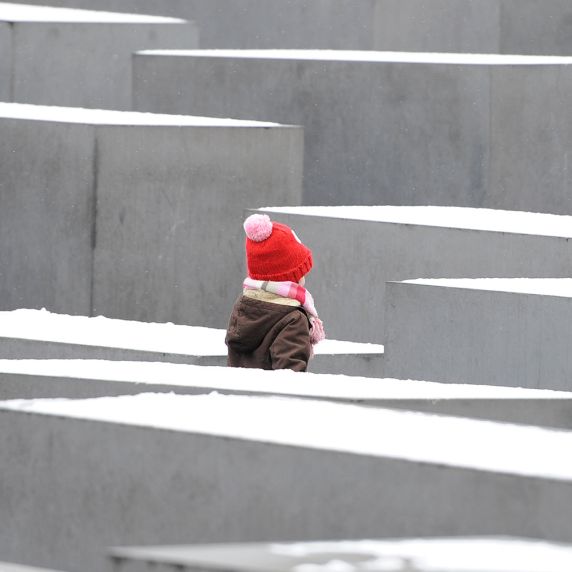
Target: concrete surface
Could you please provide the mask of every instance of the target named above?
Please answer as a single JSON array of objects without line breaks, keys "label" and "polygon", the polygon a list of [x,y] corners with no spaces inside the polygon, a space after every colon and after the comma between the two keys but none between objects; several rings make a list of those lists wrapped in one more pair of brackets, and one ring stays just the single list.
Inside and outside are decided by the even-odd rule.
[{"label": "concrete surface", "polygon": [[0,156],[2,160],[0,230],[0,301],[1,309],[11,309],[26,306],[41,308],[46,307],[58,312],[89,313],[91,302],[94,159],[94,129],[88,125],[75,125],[41,121],[25,121],[10,118],[4,108],[0,123]]},{"label": "concrete surface", "polygon": [[0,154],[2,161],[0,239],[4,247],[0,253],[0,309],[44,308],[61,313],[108,316],[143,321],[171,322],[226,327],[229,313],[242,281],[243,245],[242,210],[262,200],[280,204],[299,204],[301,194],[303,134],[301,128],[218,119],[178,117],[12,104],[0,104]]},{"label": "concrete surface", "polygon": [[[139,394],[148,392],[199,395],[214,392],[221,394],[259,396],[269,395],[358,404],[370,407],[399,409],[471,418],[566,429],[572,429],[572,393],[470,385],[442,384],[422,381],[391,379],[371,379],[336,375],[294,374],[290,372],[272,372],[162,363],[108,362],[89,360],[40,360],[21,359],[17,360],[0,360],[0,395],[2,400],[11,399],[60,398],[73,399]],[[201,357],[196,360],[197,365],[212,364],[215,358]]]},{"label": "concrete surface", "polygon": [[298,124],[305,127],[305,160],[304,205],[386,204],[403,205],[455,205],[572,214],[572,181],[568,173],[567,150],[572,144],[572,133],[561,119],[568,113],[568,95],[572,90],[572,58],[366,52],[197,50],[172,52],[168,51],[142,51],[134,57],[134,103],[136,110],[246,118]]},{"label": "concrete surface", "polygon": [[[127,361],[149,361],[218,366],[226,366],[227,350],[224,340],[226,329],[219,329],[167,324],[125,321],[101,317],[69,316],[34,310],[17,310],[9,312],[0,312],[0,359],[97,359]],[[373,377],[381,377],[383,373],[383,346],[330,340],[325,340],[315,347],[315,354],[310,363],[310,371],[317,373],[326,373]]]},{"label": "concrete surface", "polygon": [[[51,5],[110,10],[120,10],[124,12],[155,14],[190,19],[196,22],[200,31],[200,43],[202,47],[263,48],[282,47],[286,48],[373,49],[374,43],[376,2],[371,0],[333,2],[329,0],[245,0],[237,1],[215,0],[170,0],[166,2],[159,0],[51,0]],[[25,0],[24,4],[39,4],[39,1]]]},{"label": "concrete surface", "polygon": [[376,28],[376,49],[437,52],[497,53],[506,54],[557,54],[572,55],[572,6],[565,0],[555,0],[540,2],[533,0],[464,0],[460,2],[455,0],[380,0],[377,8],[378,20]]},{"label": "concrete surface", "polygon": [[[243,0],[231,2],[220,0],[70,0],[51,0],[52,5],[169,15],[194,20],[198,23],[201,34],[201,46],[209,48],[278,48],[381,49],[412,51],[527,54],[572,54],[572,8],[567,0],[430,0],[366,0],[348,1],[320,0]],[[28,4],[38,4],[40,0],[22,0]]]},{"label": "concrete surface", "polygon": [[334,560],[339,567],[343,564],[359,572],[371,571],[378,572],[413,570],[417,572],[476,572],[499,572],[500,568],[533,572],[564,572],[572,566],[572,550],[569,545],[541,542],[536,540],[500,537],[459,537],[453,538],[336,541],[285,543],[256,543],[141,547],[123,547],[110,550],[111,563],[113,572],[171,572],[176,565],[183,572],[202,570],[228,570],[234,572],[288,572],[297,567],[324,567]]},{"label": "concrete surface", "polygon": [[4,100],[27,103],[117,109],[130,109],[132,95],[131,52],[147,48],[196,48],[198,44],[198,33],[194,23],[176,19],[156,18],[144,19],[140,16],[119,14],[113,17],[101,17],[97,11],[80,10],[70,13],[57,8],[21,6],[14,10],[14,4],[0,3],[0,20],[9,32],[0,32],[0,44],[10,43],[11,50],[0,51],[0,67],[10,67],[13,73],[3,76],[9,98],[2,94]]},{"label": "concrete surface", "polygon": [[98,141],[98,180],[97,243],[94,255],[93,313],[126,319],[193,324],[222,328],[227,326],[230,310],[241,289],[243,277],[244,237],[241,214],[244,208],[263,200],[281,204],[299,204],[301,199],[303,131],[298,128],[253,126],[245,128],[229,128],[180,130],[148,128],[133,130],[104,129]]},{"label": "concrete surface", "polygon": [[557,0],[550,2],[537,3],[533,0],[511,0],[500,2],[501,25],[500,48],[504,53],[541,53],[546,54],[553,53],[571,54],[572,26],[571,5],[565,0]]},{"label": "concrete surface", "polygon": [[[552,39],[544,38],[547,51],[531,52],[511,49],[512,43],[503,44],[506,24],[501,16],[507,5],[512,4],[508,11],[512,17],[519,18],[520,10],[513,2],[502,0],[465,0],[461,1],[449,0],[378,0],[376,8],[375,39],[375,49],[384,49],[398,51],[492,53],[532,53],[537,54],[572,53],[570,50],[563,52],[554,52],[549,45]],[[539,23],[535,22],[529,28],[520,30],[520,34],[528,38],[535,35],[535,27]],[[566,8],[560,7],[563,14],[567,12]]]},{"label": "concrete surface", "polygon": [[0,58],[0,76],[5,79],[0,84],[0,101],[10,101],[12,98],[11,88],[12,60],[12,38],[11,25],[4,22],[0,22],[0,54],[3,54]]},{"label": "concrete surface", "polygon": [[313,249],[314,267],[307,279],[307,285],[313,296],[327,332],[332,338],[383,344],[386,321],[384,317],[385,282],[418,278],[503,277],[569,277],[572,266],[572,249],[570,241],[572,218],[540,214],[466,209],[415,207],[319,208],[300,207],[264,210],[271,218],[290,225],[305,244]]},{"label": "concrete surface", "polygon": [[[364,448],[365,427],[349,426],[341,448],[312,444],[317,437],[312,412],[315,407],[322,428],[338,425],[353,406],[333,405],[325,416],[321,404],[307,404],[312,407],[295,421],[310,438],[295,437],[282,445],[274,442],[275,419],[267,418],[257,437],[236,438],[224,429],[217,437],[211,430],[192,432],[125,423],[97,421],[97,412],[75,418],[67,414],[44,415],[34,406],[37,412],[10,411],[4,402],[0,416],[0,458],[8,494],[0,494],[0,508],[8,523],[0,537],[3,557],[33,564],[89,572],[100,572],[106,547],[113,545],[145,545],[219,542],[280,541],[383,537],[499,534],[533,537],[569,542],[572,538],[570,518],[572,475],[562,460],[562,449],[572,438],[568,432],[544,432],[535,428],[444,418],[442,430],[452,436],[461,431],[470,442],[471,457],[479,446],[474,433],[496,431],[496,444],[507,448],[501,471],[458,464],[459,450],[454,444],[433,460],[413,452],[412,445],[388,420],[407,423],[413,413],[370,411],[379,421],[368,428],[392,435],[398,453],[389,455]],[[513,451],[526,448],[530,453],[530,464],[536,466],[530,474],[511,469]],[[556,462],[563,472],[558,478],[541,476]],[[435,435],[424,431],[417,436],[423,449]],[[132,414],[138,409],[131,396],[121,405]],[[434,424],[433,417],[416,414],[414,422]],[[498,459],[486,446],[478,455]],[[534,445],[528,440],[531,432],[542,437]],[[107,401],[92,406],[110,411]],[[534,456],[539,453],[543,460],[540,467]],[[364,408],[359,417],[371,417]],[[177,400],[198,398],[178,395]]]},{"label": "concrete surface", "polygon": [[[443,382],[459,382],[563,390],[572,390],[572,359],[568,344],[572,334],[572,281],[568,279],[558,281],[522,280],[490,281],[476,279],[468,281],[440,280],[417,283],[392,283],[387,285],[386,374],[400,377],[416,376],[422,371],[425,379]],[[553,294],[552,286],[559,281],[568,292]]]}]

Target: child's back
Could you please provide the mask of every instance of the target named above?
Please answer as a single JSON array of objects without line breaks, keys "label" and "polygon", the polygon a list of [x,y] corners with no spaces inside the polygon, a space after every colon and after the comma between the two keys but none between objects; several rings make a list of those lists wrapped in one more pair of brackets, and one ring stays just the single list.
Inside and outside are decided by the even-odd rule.
[{"label": "child's back", "polygon": [[312,345],[324,338],[322,324],[318,317],[309,292],[303,287],[304,277],[312,267],[312,252],[302,244],[290,228],[285,225],[271,221],[267,215],[252,215],[245,220],[247,265],[249,277],[243,283],[243,294],[233,306],[225,342],[228,347],[228,365],[232,367],[244,367],[268,369],[290,369],[296,371],[305,371],[312,352]]},{"label": "child's back", "polygon": [[230,319],[226,339],[228,350],[228,365],[234,367],[246,367],[266,369],[291,369],[295,371],[305,371],[311,354],[310,332],[309,321],[305,311],[299,306],[287,305],[253,298],[243,295],[235,304]]}]

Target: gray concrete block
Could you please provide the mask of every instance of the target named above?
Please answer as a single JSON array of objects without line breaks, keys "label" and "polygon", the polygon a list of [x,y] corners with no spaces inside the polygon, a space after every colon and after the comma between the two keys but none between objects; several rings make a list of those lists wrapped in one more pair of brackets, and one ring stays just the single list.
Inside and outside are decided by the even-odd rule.
[{"label": "gray concrete block", "polygon": [[0,101],[10,101],[12,98],[11,88],[12,84],[11,73],[12,75],[12,26],[9,24],[4,22],[0,22],[0,54],[3,54],[0,58],[0,76],[3,80],[0,84]]},{"label": "gray concrete block", "polygon": [[414,51],[520,54],[556,54],[569,55],[572,51],[572,41],[571,26],[572,8],[567,0],[551,0],[540,3],[533,0],[464,0],[460,2],[455,0],[408,0],[401,2],[397,0],[379,0],[377,9],[387,23],[376,26],[377,46],[384,49]]},{"label": "gray concrete block", "polygon": [[569,349],[572,318],[572,283],[571,279],[549,280],[514,279],[510,280],[438,280],[388,284],[386,341],[387,345],[386,371],[393,376],[414,376],[422,370],[425,379],[444,382],[456,382],[565,390],[571,390],[572,360]]},{"label": "gray concrete block", "polygon": [[11,67],[12,73],[6,76],[11,101],[27,103],[117,109],[130,109],[132,96],[131,55],[134,51],[151,47],[192,48],[198,46],[198,33],[194,23],[178,19],[92,11],[28,6],[0,2],[0,22],[11,28],[11,49],[0,53],[1,67]]},{"label": "gray concrete block", "polygon": [[[322,60],[319,52],[308,52],[304,55],[282,53],[277,57],[257,51],[250,57],[242,52],[194,52],[174,57],[161,52],[136,54],[134,61],[134,103],[137,110],[203,114],[287,121],[305,126],[304,204],[412,204],[427,203],[454,204],[453,197],[458,197],[457,204],[477,206],[477,198],[484,190],[488,160],[487,147],[483,144],[488,134],[488,124],[482,120],[488,109],[487,68],[480,66],[437,66],[391,63],[391,56],[374,56],[388,61],[367,61],[372,55],[362,54],[360,62],[351,61],[349,53],[337,52],[334,61]],[[430,132],[432,145],[424,145]],[[454,148],[451,139],[452,133],[457,139]]]},{"label": "gray concrete block", "polygon": [[[27,310],[16,310],[9,312],[0,312],[0,359],[98,359],[128,361],[148,361],[220,366],[226,366],[227,350],[224,340],[227,330],[169,324],[137,322],[105,318],[101,316],[94,318],[53,314],[45,311]],[[381,377],[383,373],[384,347],[378,345],[326,340],[316,346],[314,358],[310,362],[310,371],[317,373],[343,374],[356,376]]]},{"label": "gray concrete block", "polygon": [[[405,0],[378,0],[376,4],[376,18],[374,49],[398,51],[435,52],[500,53],[500,39],[502,35],[500,24],[500,5],[507,3],[496,0],[464,0],[460,2],[448,0]],[[504,53],[532,53],[508,51]]]},{"label": "gray concrete block", "polygon": [[[95,132],[92,126],[47,121],[23,120],[9,116],[14,104],[2,104],[0,112],[0,156],[1,166],[0,193],[2,205],[0,212],[0,243],[4,246],[0,250],[0,307],[5,310],[27,306],[40,308],[46,307],[58,312],[89,313],[91,294],[93,208]],[[54,110],[54,119],[59,111]]]},{"label": "gray concrete block", "polygon": [[5,246],[0,253],[0,308],[6,310],[23,307],[46,308],[60,313],[95,314],[146,321],[191,323],[224,327],[236,294],[229,285],[242,279],[243,233],[240,218],[243,209],[264,199],[279,204],[299,204],[301,194],[303,134],[301,128],[218,119],[166,116],[12,104],[1,104],[0,109],[0,155],[2,162],[0,239]]},{"label": "gray concrete block", "polygon": [[93,313],[141,321],[167,321],[216,327],[226,327],[230,310],[240,288],[244,255],[244,234],[241,217],[241,210],[264,199],[281,204],[299,204],[301,199],[303,133],[301,129],[251,125],[242,129],[230,128],[181,130],[174,137],[171,129],[142,128],[137,130],[101,129],[98,141],[99,155],[97,233],[94,267]]},{"label": "gray concrete block", "polygon": [[314,268],[306,280],[328,334],[334,338],[379,343],[383,343],[386,324],[384,317],[385,282],[418,278],[535,277],[569,277],[572,266],[571,217],[531,213],[437,207],[298,207],[263,209],[271,218],[290,225],[314,253]]},{"label": "gray concrete block", "polygon": [[[142,111],[230,116],[305,125],[305,204],[338,205],[350,204],[441,205],[500,208],[572,215],[572,185],[568,174],[566,150],[572,145],[572,134],[567,122],[559,121],[566,113],[567,95],[572,88],[571,58],[370,52],[261,50],[177,51],[142,51],[134,57],[134,86],[135,108]],[[539,126],[546,152],[539,152],[535,135]],[[541,184],[542,194],[536,192],[535,182]],[[515,84],[523,87],[515,97]]]},{"label": "gray concrete block", "polygon": [[509,566],[514,570],[526,570],[530,572],[562,572],[572,565],[572,548],[568,545],[542,542],[530,539],[486,537],[476,538],[452,538],[336,541],[285,543],[255,543],[140,547],[125,547],[109,550],[113,572],[171,572],[174,566],[178,566],[181,572],[227,570],[231,572],[286,572],[296,567],[324,567],[332,562],[354,568],[357,572],[407,571],[428,572],[436,570],[462,572],[474,572],[477,567],[480,572],[498,572],[500,567]]},{"label": "gray concrete block", "polygon": [[572,446],[572,433],[534,428],[317,402],[222,396],[145,395],[80,402],[57,400],[0,404],[0,459],[9,493],[0,495],[0,508],[7,522],[0,539],[3,557],[35,565],[99,572],[107,546],[227,542],[257,542],[410,536],[513,535],[569,542],[572,538],[570,518],[572,474],[567,458],[561,454]]},{"label": "gray concrete block", "polygon": [[[280,47],[287,48],[372,49],[374,40],[375,8],[376,2],[371,0],[359,0],[355,2],[333,2],[329,0],[245,0],[225,2],[206,0],[170,0],[166,2],[159,0],[51,0],[52,5],[165,15],[194,20],[199,27],[201,46],[211,48],[271,48]],[[24,0],[24,4],[36,4],[40,1]]]},{"label": "gray concrete block", "polygon": [[313,48],[344,49],[351,46],[355,49],[372,49],[374,40],[376,0],[368,0],[333,2],[329,0],[255,0],[224,2],[214,2],[207,0],[187,0],[182,7],[196,21],[200,28],[200,47],[219,48],[223,47],[246,48]]},{"label": "gray concrete block", "polygon": [[572,128],[568,122],[561,119],[567,115],[568,95],[572,89],[572,69],[565,66],[557,70],[539,66],[532,74],[522,67],[515,66],[508,71],[498,68],[493,70],[492,97],[495,103],[491,108],[491,124],[490,176],[495,188],[488,190],[484,202],[493,208],[510,208],[511,204],[526,205],[530,211],[572,214],[572,203],[570,196],[572,178],[568,169],[568,159],[564,150],[572,143]]},{"label": "gray concrete block", "polygon": [[[448,52],[525,54],[572,54],[572,36],[570,32],[572,8],[567,0],[545,0],[540,3],[534,0],[361,0],[341,2],[334,0],[241,0],[222,3],[210,0],[74,0],[51,0],[52,5],[167,15],[196,20],[200,28],[202,48],[308,48]],[[40,0],[22,0],[27,4],[37,4]]]},{"label": "gray concrete block", "polygon": [[[14,360],[0,360],[0,396],[2,400],[11,399],[58,398],[75,399],[139,394],[148,392],[199,395],[213,392],[232,395],[266,396],[270,395],[363,405],[368,407],[398,409],[445,415],[566,429],[572,429],[572,393],[470,385],[444,384],[423,381],[388,379],[370,379],[337,375],[298,374],[286,371],[271,372],[163,363],[119,362],[75,359],[59,360],[18,359]],[[212,357],[200,356],[195,358],[195,364],[210,365],[217,364]]]},{"label": "gray concrete block", "polygon": [[571,54],[572,37],[572,6],[565,0],[555,0],[548,2],[538,3],[533,0],[508,0],[499,3],[500,19],[500,50],[504,53],[543,54]]},{"label": "gray concrete block", "polygon": [[454,52],[550,55],[555,54],[568,55],[572,53],[572,37],[571,28],[572,8],[567,0],[551,0],[539,3],[534,0],[464,0],[460,2],[455,0],[379,0],[376,7],[379,18],[375,31],[377,49],[436,52]]}]

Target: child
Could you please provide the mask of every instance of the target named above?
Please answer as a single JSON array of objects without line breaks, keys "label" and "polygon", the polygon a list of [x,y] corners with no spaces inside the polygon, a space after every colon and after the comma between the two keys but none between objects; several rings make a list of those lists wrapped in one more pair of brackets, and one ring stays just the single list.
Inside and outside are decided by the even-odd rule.
[{"label": "child", "polygon": [[287,225],[271,221],[268,215],[254,214],[245,219],[244,226],[246,234],[246,257],[248,276],[243,284],[243,294],[235,303],[231,315],[225,341],[228,347],[228,366],[270,369],[290,369],[296,371],[306,371],[309,360],[313,353],[312,346],[325,338],[323,327],[315,309],[311,295],[304,287],[304,277],[311,269],[313,264],[311,250],[304,245]]}]

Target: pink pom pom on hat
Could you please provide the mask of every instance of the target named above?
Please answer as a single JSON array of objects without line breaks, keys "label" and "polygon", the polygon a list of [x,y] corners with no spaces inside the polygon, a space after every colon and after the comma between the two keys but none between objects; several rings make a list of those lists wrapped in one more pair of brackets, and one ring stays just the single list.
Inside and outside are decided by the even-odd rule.
[{"label": "pink pom pom on hat", "polygon": [[273,227],[270,219],[268,215],[258,214],[253,214],[246,219],[243,226],[246,234],[249,239],[255,242],[260,242],[267,239],[271,235]]},{"label": "pink pom pom on hat", "polygon": [[246,219],[243,226],[246,234],[246,259],[249,278],[257,280],[280,281],[288,281],[297,282],[311,270],[313,263],[311,250],[301,243],[290,227],[284,224],[273,221],[265,214],[253,214]]}]

